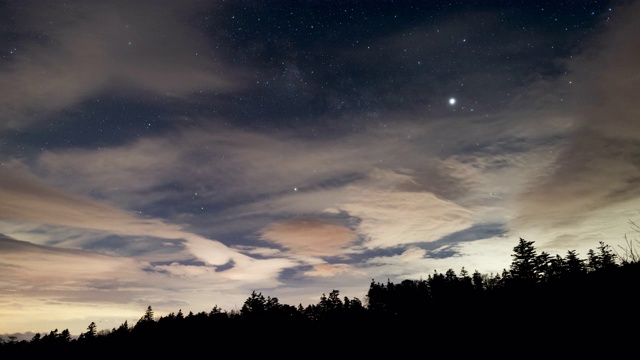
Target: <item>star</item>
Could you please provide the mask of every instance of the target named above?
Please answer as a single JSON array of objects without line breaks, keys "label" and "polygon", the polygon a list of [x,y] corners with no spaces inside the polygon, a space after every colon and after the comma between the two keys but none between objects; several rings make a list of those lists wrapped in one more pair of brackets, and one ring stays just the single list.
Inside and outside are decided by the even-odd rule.
[{"label": "star", "polygon": [[454,98],[450,98],[449,100],[449,104],[451,105],[455,105],[456,101],[456,99]]}]

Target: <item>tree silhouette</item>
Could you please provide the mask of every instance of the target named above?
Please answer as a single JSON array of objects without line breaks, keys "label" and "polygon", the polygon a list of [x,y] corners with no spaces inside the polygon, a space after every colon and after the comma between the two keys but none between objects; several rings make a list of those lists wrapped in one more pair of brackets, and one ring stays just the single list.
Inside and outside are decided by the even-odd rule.
[{"label": "tree silhouette", "polygon": [[79,339],[80,340],[91,340],[96,338],[97,334],[97,327],[95,323],[96,322],[91,322],[87,328],[87,332],[80,334]]},{"label": "tree silhouette", "polygon": [[145,313],[140,320],[143,322],[150,322],[154,321],[154,313],[152,307],[149,305]]},{"label": "tree silhouette", "polygon": [[513,260],[511,264],[510,271],[512,278],[518,282],[528,285],[535,283],[537,279],[537,269],[539,265],[535,248],[533,245],[535,241],[527,241],[520,237],[518,244],[513,249],[514,253],[512,255]]},{"label": "tree silhouette", "polygon": [[567,274],[571,276],[585,274],[587,269],[585,264],[585,260],[579,258],[578,253],[574,250],[569,250],[566,255],[564,259],[564,268]]},{"label": "tree silhouette", "polygon": [[588,262],[587,266],[590,271],[603,270],[608,270],[617,267],[616,259],[617,260],[616,255],[611,247],[602,241],[600,241],[597,248],[598,252],[592,251],[594,250],[589,250],[588,255]]}]

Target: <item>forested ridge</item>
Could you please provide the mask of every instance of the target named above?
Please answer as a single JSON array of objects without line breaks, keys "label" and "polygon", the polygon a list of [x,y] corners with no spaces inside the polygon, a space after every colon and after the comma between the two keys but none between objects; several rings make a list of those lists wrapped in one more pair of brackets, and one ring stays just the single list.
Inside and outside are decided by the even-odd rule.
[{"label": "forested ridge", "polygon": [[[321,295],[317,304],[293,306],[281,303],[278,299],[253,291],[239,310],[227,311],[215,306],[209,311],[184,314],[181,310],[157,318],[151,305],[134,325],[126,321],[116,328],[98,331],[94,322],[88,325],[87,330],[74,339],[67,330],[36,334],[30,341],[0,338],[0,355],[95,354],[116,355],[131,351],[200,350],[230,346],[245,354],[272,351],[279,346],[324,344],[321,350],[327,351],[340,344],[360,345],[373,355],[378,342],[420,340],[433,345],[443,340],[459,339],[462,345],[471,341],[476,345],[511,340],[519,336],[532,342],[535,337],[545,338],[544,342],[563,342],[571,333],[591,346],[587,339],[602,340],[608,335],[625,333],[633,336],[638,318],[637,292],[640,275],[640,259],[630,241],[621,254],[602,242],[583,259],[573,250],[553,256],[543,251],[538,253],[533,242],[521,238],[513,250],[511,266],[500,273],[492,274],[471,273],[464,268],[456,272],[452,268],[443,273],[435,271],[425,279],[408,279],[399,283],[371,281],[365,299],[341,297],[338,289]],[[622,330],[631,325],[633,330]],[[359,339],[371,342],[362,344]]]}]

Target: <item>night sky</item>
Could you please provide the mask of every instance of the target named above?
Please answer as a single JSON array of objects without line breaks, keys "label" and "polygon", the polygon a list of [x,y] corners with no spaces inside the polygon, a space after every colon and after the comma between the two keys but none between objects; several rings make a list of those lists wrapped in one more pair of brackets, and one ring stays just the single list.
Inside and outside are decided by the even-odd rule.
[{"label": "night sky", "polygon": [[279,299],[280,303],[307,306],[335,289],[344,297],[364,299],[371,281],[418,279],[450,269],[495,274],[510,266],[513,248],[522,237],[553,256],[575,250],[582,259],[603,240],[617,250],[636,235],[630,222],[640,220],[640,1],[580,1],[24,1],[0,1],[0,335],[68,329],[77,336],[95,321],[99,330],[135,323],[151,305],[157,315],[209,311],[216,305],[227,311],[240,309],[253,290]]}]

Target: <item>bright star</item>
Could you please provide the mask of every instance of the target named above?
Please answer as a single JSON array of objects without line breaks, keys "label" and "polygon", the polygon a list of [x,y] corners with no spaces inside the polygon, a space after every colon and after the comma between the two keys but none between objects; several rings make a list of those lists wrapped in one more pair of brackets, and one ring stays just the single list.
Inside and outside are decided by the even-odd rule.
[{"label": "bright star", "polygon": [[449,104],[452,105],[454,105],[456,103],[456,99],[454,98],[450,98],[449,100]]}]

